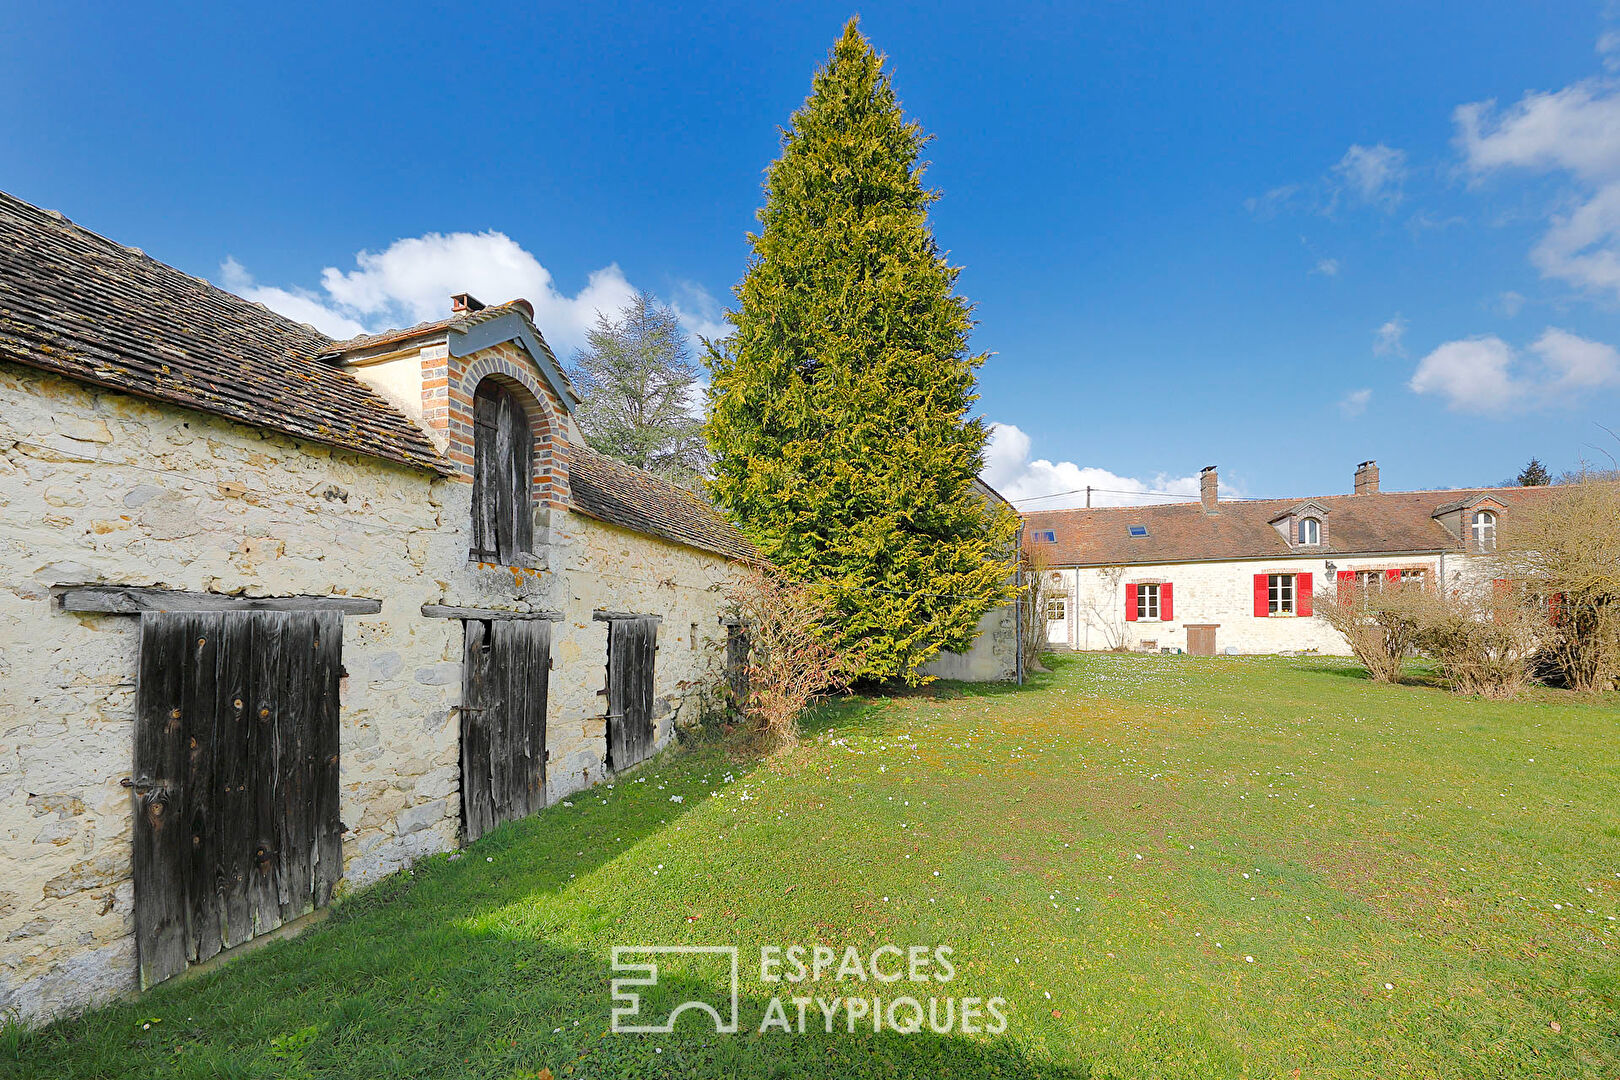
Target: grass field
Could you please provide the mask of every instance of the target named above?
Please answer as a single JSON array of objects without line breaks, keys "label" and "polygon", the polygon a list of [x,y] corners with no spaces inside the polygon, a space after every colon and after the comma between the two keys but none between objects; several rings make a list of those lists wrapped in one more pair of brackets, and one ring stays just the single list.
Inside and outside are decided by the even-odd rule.
[{"label": "grass field", "polygon": [[[196,979],[43,1031],[0,1036],[0,1074],[39,1078],[188,1076],[489,1077],[750,1076],[1367,1077],[1620,1077],[1620,704],[1542,690],[1512,705],[1459,698],[1431,686],[1375,686],[1352,665],[1327,658],[1064,657],[1026,689],[947,687],[889,700],[841,702],[823,711],[796,752],[764,765],[732,761],[719,747],[673,753],[612,787],[592,791],[345,901],[326,924]],[[757,1031],[771,995],[892,996],[892,986],[826,979],[809,992],[759,981],[759,945],[952,946],[957,977],[923,992],[1008,999],[1004,1037],[826,1031],[812,1006],[809,1035]],[[611,947],[654,942],[742,946],[741,1034],[719,1036],[687,1017],[672,1035],[609,1034]],[[699,964],[678,973],[677,989],[716,997],[718,978]]]}]

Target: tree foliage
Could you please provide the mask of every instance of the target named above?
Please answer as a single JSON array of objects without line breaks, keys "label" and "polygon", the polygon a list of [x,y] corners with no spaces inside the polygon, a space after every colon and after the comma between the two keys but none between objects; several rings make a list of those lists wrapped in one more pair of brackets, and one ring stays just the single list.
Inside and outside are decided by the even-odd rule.
[{"label": "tree foliage", "polygon": [[639,292],[619,311],[612,314],[598,312],[595,324],[587,335],[587,345],[576,353],[569,374],[583,400],[575,415],[588,444],[595,450],[685,485],[696,484],[707,464],[699,419],[692,413],[699,373],[676,313],[645,292]]},{"label": "tree foliage", "polygon": [[1520,486],[1526,487],[1550,485],[1552,481],[1551,475],[1544,465],[1537,458],[1533,457],[1517,477],[1515,482]]},{"label": "tree foliage", "polygon": [[863,642],[865,678],[922,681],[920,667],[940,650],[968,648],[982,613],[1008,596],[1016,516],[986,502],[972,486],[988,436],[983,421],[968,417],[982,355],[969,354],[970,305],[953,291],[957,276],[931,236],[927,211],[938,195],[923,185],[924,131],[904,116],[882,61],[851,20],[813,81],[811,94],[783,133],[781,156],[770,168],[747,273],[736,290],[735,335],[708,351],[712,378],[706,434],[715,460],[711,491],[773,564],[828,596],[843,642]]}]

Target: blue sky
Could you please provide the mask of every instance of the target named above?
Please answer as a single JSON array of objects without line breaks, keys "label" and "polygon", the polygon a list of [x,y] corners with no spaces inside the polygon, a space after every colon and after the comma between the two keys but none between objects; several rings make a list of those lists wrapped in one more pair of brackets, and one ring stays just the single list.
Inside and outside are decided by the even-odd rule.
[{"label": "blue sky", "polygon": [[489,301],[528,294],[558,352],[570,352],[592,312],[640,286],[676,304],[694,331],[713,332],[746,259],[746,239],[777,136],[849,13],[889,58],[905,108],[935,134],[930,181],[944,193],[933,220],[978,311],[984,417],[1000,424],[990,477],[1015,497],[1084,485],[1187,491],[1199,466],[1215,463],[1235,494],[1282,497],[1348,491],[1355,462],[1377,457],[1387,489],[1495,483],[1536,454],[1556,470],[1620,449],[1597,425],[1620,426],[1620,24],[1599,4],[1474,3],[1447,4],[945,4],[633,6],[613,3],[348,7],[13,5],[0,25],[0,188],[337,333],[443,314],[450,293],[467,288]]}]

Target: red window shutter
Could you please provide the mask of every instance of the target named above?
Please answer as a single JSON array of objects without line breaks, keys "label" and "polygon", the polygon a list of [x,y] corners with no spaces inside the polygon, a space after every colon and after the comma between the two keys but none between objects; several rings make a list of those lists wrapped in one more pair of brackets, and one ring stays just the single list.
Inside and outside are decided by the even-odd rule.
[{"label": "red window shutter", "polygon": [[1493,580],[1493,589],[1496,596],[1500,598],[1506,595],[1511,590],[1511,584],[1508,578],[1497,578]]},{"label": "red window shutter", "polygon": [[1549,625],[1558,626],[1563,622],[1563,615],[1562,610],[1564,599],[1564,594],[1560,592],[1551,595],[1548,604],[1548,617]]},{"label": "red window shutter", "polygon": [[1401,570],[1397,569],[1389,569],[1385,571],[1386,581],[1397,583],[1400,581]]},{"label": "red window shutter", "polygon": [[1159,593],[1160,601],[1160,620],[1169,622],[1173,620],[1173,588],[1171,583],[1165,582],[1160,585]]},{"label": "red window shutter", "polygon": [[1127,621],[1138,621],[1138,587],[1134,584],[1126,584],[1126,611],[1125,616]]},{"label": "red window shutter", "polygon": [[1269,613],[1269,591],[1268,574],[1255,574],[1254,579],[1254,613],[1256,617],[1267,617]]},{"label": "red window shutter", "polygon": [[1355,570],[1339,570],[1337,574],[1337,582],[1338,596],[1341,603],[1349,602],[1355,582]]},{"label": "red window shutter", "polygon": [[1296,576],[1296,614],[1303,617],[1313,615],[1313,573],[1301,573]]}]

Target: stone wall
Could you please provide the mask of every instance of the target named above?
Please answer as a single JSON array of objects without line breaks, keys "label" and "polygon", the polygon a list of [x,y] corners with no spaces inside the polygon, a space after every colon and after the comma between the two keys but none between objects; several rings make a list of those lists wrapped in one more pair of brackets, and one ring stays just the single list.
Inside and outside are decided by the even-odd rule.
[{"label": "stone wall", "polygon": [[[1254,614],[1253,577],[1262,573],[1312,573],[1314,592],[1335,588],[1338,570],[1424,569],[1433,582],[1444,564],[1444,579],[1453,587],[1486,573],[1479,559],[1458,553],[1445,555],[1300,557],[1111,568],[1067,568],[1049,571],[1051,594],[1067,597],[1067,620],[1062,624],[1051,624],[1053,645],[1083,650],[1105,650],[1121,642],[1134,652],[1151,641],[1153,648],[1187,648],[1186,625],[1216,625],[1216,649],[1223,653],[1230,648],[1244,654],[1310,650],[1333,655],[1350,655],[1346,640],[1319,618],[1283,615],[1258,617]],[[1125,620],[1125,586],[1151,582],[1173,584],[1172,620],[1132,621]]]},{"label": "stone wall", "polygon": [[119,783],[131,771],[138,618],[61,612],[52,589],[69,584],[101,583],[255,595],[346,595],[379,599],[381,613],[345,618],[341,702],[341,807],[347,887],[361,885],[458,842],[462,627],[456,620],[424,618],[424,603],[556,612],[548,726],[552,799],[603,777],[606,625],[591,617],[597,608],[662,615],[657,666],[661,743],[703,668],[704,642],[719,639],[725,560],[552,507],[538,509],[550,545],[534,568],[468,564],[470,483],[436,476],[0,363],[0,713],[0,982],[0,1012],[37,1022],[134,989],[132,797]]},{"label": "stone wall", "polygon": [[1009,603],[989,610],[979,621],[976,636],[970,649],[963,653],[943,651],[921,668],[924,674],[935,678],[976,682],[1009,681],[1016,678],[1017,651],[1016,606]]}]

